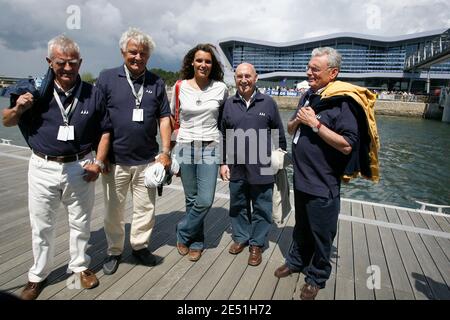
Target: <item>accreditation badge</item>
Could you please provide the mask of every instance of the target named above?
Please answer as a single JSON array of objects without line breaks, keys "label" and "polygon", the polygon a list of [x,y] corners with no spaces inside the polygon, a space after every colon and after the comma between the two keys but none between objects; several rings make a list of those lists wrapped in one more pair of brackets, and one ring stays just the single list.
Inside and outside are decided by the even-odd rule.
[{"label": "accreditation badge", "polygon": [[137,122],[142,122],[144,119],[144,114],[143,109],[133,109],[133,114],[132,121]]},{"label": "accreditation badge", "polygon": [[74,139],[74,126],[60,126],[59,129],[58,133],[57,140],[62,141],[73,141]]}]

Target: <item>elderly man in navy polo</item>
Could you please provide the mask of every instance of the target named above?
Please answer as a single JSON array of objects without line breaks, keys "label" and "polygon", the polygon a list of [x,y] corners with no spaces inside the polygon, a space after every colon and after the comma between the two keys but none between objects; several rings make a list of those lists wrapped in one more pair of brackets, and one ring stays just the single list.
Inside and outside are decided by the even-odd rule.
[{"label": "elderly man in navy polo", "polygon": [[[229,181],[230,195],[230,210],[229,214],[231,218],[233,243],[228,250],[232,254],[239,254],[249,244],[249,252],[248,265],[257,266],[262,262],[262,251],[272,224],[272,197],[274,181],[274,173],[270,166],[271,150],[279,147],[286,151],[286,141],[283,126],[277,106],[273,99],[266,95],[259,92],[256,87],[257,75],[254,66],[248,63],[242,63],[236,68],[235,79],[238,92],[226,101],[224,108],[221,127],[226,158],[220,168],[220,174],[223,180]],[[272,137],[276,137],[274,143],[279,146],[272,146]]]},{"label": "elderly man in navy polo", "polygon": [[[121,36],[120,43],[121,52],[125,63],[119,67],[102,71],[96,85],[104,94],[113,127],[113,132],[109,157],[110,165],[108,169],[109,173],[102,175],[104,189],[106,212],[105,221],[105,231],[108,244],[107,255],[103,265],[104,274],[112,274],[116,272],[124,249],[125,234],[124,223],[124,208],[128,190],[131,189],[133,202],[133,211],[130,235],[130,242],[132,249],[132,254],[142,265],[153,266],[157,260],[148,249],[149,241],[155,221],[156,188],[146,188],[144,182],[144,170],[156,160],[162,163],[166,169],[170,167],[170,140],[171,136],[170,107],[165,89],[165,84],[159,77],[146,69],[146,65],[155,45],[150,36],[135,28],[131,28]],[[162,145],[162,151],[158,156],[159,148],[156,138],[158,130],[158,123]]]},{"label": "elderly man in navy polo", "polygon": [[[313,49],[306,71],[310,88],[300,100],[298,107],[288,123],[288,131],[293,137],[292,149],[294,166],[295,224],[292,237],[293,243],[286,257],[286,262],[275,271],[275,277],[286,277],[295,272],[305,273],[305,283],[301,289],[300,298],[304,300],[314,300],[320,289],[324,288],[333,268],[330,262],[333,241],[337,231],[337,225],[340,208],[340,180],[344,175],[353,151],[359,149],[360,134],[359,125],[356,115],[359,108],[353,97],[357,98],[363,94],[365,99],[374,95],[362,89],[336,80],[341,67],[341,56],[335,49],[327,47]],[[366,124],[364,116],[362,123]]]},{"label": "elderly man in navy polo", "polygon": [[[90,232],[90,219],[94,203],[94,186],[108,152],[111,125],[101,92],[90,84],[81,81],[78,73],[81,63],[79,46],[72,40],[61,34],[48,42],[48,65],[53,71],[55,80],[49,95],[35,101],[30,93],[19,96],[12,108],[3,110],[3,122],[5,126],[13,126],[18,124],[33,152],[30,159],[28,176],[29,192],[29,204],[34,262],[28,274],[29,280],[20,297],[27,300],[36,299],[45,285],[47,277],[52,269],[54,249],[54,233],[57,209],[61,202],[67,210],[70,233],[70,260],[67,271],[79,274],[81,286],[88,289],[95,287],[99,283],[94,273],[88,269],[91,258],[86,254]],[[93,157],[93,150],[97,147],[96,158]]]}]

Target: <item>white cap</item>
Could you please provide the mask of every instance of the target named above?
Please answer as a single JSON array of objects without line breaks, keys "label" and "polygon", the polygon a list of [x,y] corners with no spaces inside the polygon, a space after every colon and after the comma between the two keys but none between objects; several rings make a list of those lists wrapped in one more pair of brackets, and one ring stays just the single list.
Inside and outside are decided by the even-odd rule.
[{"label": "white cap", "polygon": [[144,176],[144,185],[148,188],[155,188],[161,185],[164,181],[166,174],[164,167],[161,163],[157,162],[150,166],[145,169]]},{"label": "white cap", "polygon": [[271,159],[271,167],[274,171],[274,175],[275,174],[280,170],[285,168],[291,164],[292,164],[292,162],[287,152],[280,148],[276,150],[272,150]]},{"label": "white cap", "polygon": [[160,162],[156,162],[152,165],[146,168],[144,174],[144,185],[148,188],[155,188],[167,182],[171,175],[178,174],[180,167],[178,161],[173,156],[170,170],[168,174]]}]

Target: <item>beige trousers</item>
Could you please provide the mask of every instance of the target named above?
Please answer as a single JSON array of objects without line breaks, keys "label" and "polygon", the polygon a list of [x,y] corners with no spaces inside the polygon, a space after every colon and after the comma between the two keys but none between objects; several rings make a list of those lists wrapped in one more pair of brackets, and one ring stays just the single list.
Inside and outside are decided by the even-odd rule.
[{"label": "beige trousers", "polygon": [[155,223],[155,212],[156,188],[147,189],[144,184],[144,171],[149,164],[135,166],[111,165],[111,170],[108,174],[102,175],[106,213],[105,214],[104,225],[108,246],[107,255],[117,255],[122,254],[124,246],[125,233],[124,209],[129,188],[131,192],[133,205],[133,212],[131,224],[130,239],[130,243],[133,250],[139,250],[148,247],[148,243]]}]

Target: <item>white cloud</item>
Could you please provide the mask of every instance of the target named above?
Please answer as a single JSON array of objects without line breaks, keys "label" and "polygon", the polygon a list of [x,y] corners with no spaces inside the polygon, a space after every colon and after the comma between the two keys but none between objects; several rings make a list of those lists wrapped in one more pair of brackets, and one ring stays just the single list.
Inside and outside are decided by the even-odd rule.
[{"label": "white cloud", "polygon": [[[352,32],[387,36],[392,36],[450,27],[450,3],[442,0],[376,0],[362,1],[340,0],[315,0],[314,2],[305,0],[230,0],[226,1],[214,0],[196,0],[192,1],[178,0],[163,1],[155,0],[80,0],[50,0],[46,1],[30,0],[0,0],[0,52],[2,58],[0,62],[0,74],[24,76],[43,68],[35,64],[44,61],[44,56],[35,56],[45,54],[47,41],[57,34],[66,33],[77,41],[80,45],[84,59],[82,72],[89,71],[96,75],[103,68],[115,66],[121,62],[118,42],[121,34],[130,26],[137,26],[151,35],[156,43],[156,49],[149,66],[175,70],[180,67],[182,58],[188,49],[201,42],[216,42],[220,39],[234,36],[276,42],[285,42],[338,32]],[[78,5],[81,10],[81,30],[67,30],[66,25],[67,14],[66,10],[69,5]],[[368,6],[379,10],[379,20],[374,21],[374,11],[368,10]]]}]

